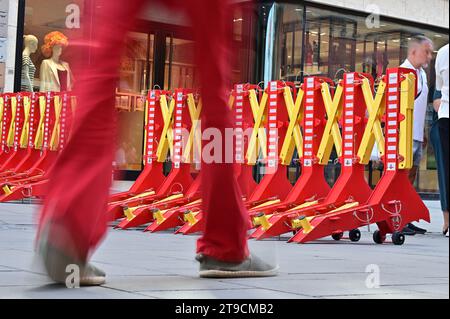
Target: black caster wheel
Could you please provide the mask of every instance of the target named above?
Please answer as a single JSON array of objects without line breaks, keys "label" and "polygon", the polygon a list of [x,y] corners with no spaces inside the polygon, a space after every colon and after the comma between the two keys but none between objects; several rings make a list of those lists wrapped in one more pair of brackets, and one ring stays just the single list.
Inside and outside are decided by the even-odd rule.
[{"label": "black caster wheel", "polygon": [[332,235],[332,237],[335,241],[339,241],[343,238],[344,234],[343,232],[339,233],[336,233]]},{"label": "black caster wheel", "polygon": [[392,240],[394,244],[400,246],[404,244],[405,242],[405,238],[406,238],[404,234],[400,232],[394,232],[392,236]]},{"label": "black caster wheel", "polygon": [[380,244],[380,245],[384,243],[386,239],[386,236],[381,234],[382,233],[378,230],[376,231],[375,231],[373,235],[373,239],[376,244]]},{"label": "black caster wheel", "polygon": [[349,232],[349,237],[352,242],[358,242],[360,241],[362,236],[360,230],[358,229],[354,229]]}]

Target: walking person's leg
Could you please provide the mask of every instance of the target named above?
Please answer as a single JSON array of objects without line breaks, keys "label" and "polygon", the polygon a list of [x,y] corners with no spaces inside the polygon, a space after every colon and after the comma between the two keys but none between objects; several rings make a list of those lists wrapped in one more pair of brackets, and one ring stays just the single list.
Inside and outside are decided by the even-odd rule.
[{"label": "walking person's leg", "polygon": [[67,263],[80,265],[82,272],[82,284],[101,284],[104,280],[104,273],[87,264],[89,256],[105,235],[108,221],[105,213],[111,180],[112,165],[115,149],[115,103],[114,94],[118,77],[120,59],[123,52],[125,35],[133,23],[133,18],[146,0],[128,0],[124,6],[121,1],[101,0],[88,0],[85,5],[92,10],[84,21],[91,21],[90,31],[83,33],[91,38],[83,40],[84,54],[78,58],[83,60],[84,69],[81,74],[76,74],[76,89],[74,94],[77,98],[77,105],[70,139],[57,161],[52,173],[48,193],[40,219],[38,238],[38,252],[42,257],[50,277],[57,282],[64,282]]},{"label": "walking person's leg", "polygon": [[[202,162],[202,176],[203,208],[205,212],[206,227],[203,235],[198,242],[198,259],[201,264],[200,275],[206,277],[270,276],[275,274],[275,268],[250,255],[247,244],[247,234],[249,227],[249,219],[248,214],[243,204],[241,192],[234,176],[234,164],[219,163],[207,164]],[[190,1],[187,7],[194,27],[195,38],[197,43],[196,55],[201,74],[203,109],[202,125],[204,129],[213,128],[219,129],[222,133],[223,157],[225,157],[225,129],[234,127],[231,115],[227,105],[227,94],[232,86],[230,79],[232,64],[231,38],[232,34],[232,19],[230,1],[226,0],[196,0]]]}]

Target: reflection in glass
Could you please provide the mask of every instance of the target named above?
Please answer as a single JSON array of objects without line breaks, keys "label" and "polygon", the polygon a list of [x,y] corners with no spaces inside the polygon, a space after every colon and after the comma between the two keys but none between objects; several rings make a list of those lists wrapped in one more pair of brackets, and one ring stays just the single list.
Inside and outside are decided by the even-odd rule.
[{"label": "reflection in glass", "polygon": [[[436,51],[449,42],[449,35],[429,30],[381,20],[380,28],[370,28],[366,25],[365,16],[356,14],[344,14],[334,11],[316,8],[311,6],[301,6],[293,4],[277,3],[275,10],[273,5],[271,13],[276,19],[275,24],[278,30],[273,49],[270,43],[266,47],[266,60],[271,56],[267,53],[273,50],[274,55],[271,61],[265,61],[265,65],[273,61],[276,72],[272,75],[273,79],[278,79],[297,82],[302,81],[304,76],[325,76],[336,80],[341,79],[345,71],[354,71],[368,73],[378,81],[388,68],[398,67],[406,58],[409,39],[414,35],[422,34],[430,38],[434,41]],[[418,190],[426,192],[437,192],[436,172],[433,168],[434,158],[433,152],[428,147],[424,152],[429,155],[424,157],[419,173],[418,184]],[[434,62],[426,71],[428,76],[430,89],[434,87]],[[427,117],[426,130],[427,136],[432,123],[433,113],[430,99],[430,105]],[[378,181],[379,177],[375,172],[372,177],[374,184]]]}]

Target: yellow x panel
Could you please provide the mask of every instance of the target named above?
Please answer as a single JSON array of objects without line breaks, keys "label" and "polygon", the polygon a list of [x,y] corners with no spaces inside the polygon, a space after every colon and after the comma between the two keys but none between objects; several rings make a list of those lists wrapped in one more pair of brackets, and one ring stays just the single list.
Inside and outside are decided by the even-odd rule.
[{"label": "yellow x panel", "polygon": [[25,117],[22,131],[20,139],[20,147],[23,148],[27,148],[28,146],[28,140],[30,125],[30,120],[31,102],[31,98],[27,97],[24,97],[23,103],[24,113]]},{"label": "yellow x panel", "polygon": [[406,75],[406,79],[401,83],[401,95],[400,102],[401,114],[403,114],[405,118],[400,124],[400,133],[399,140],[400,144],[399,149],[399,153],[403,160],[399,164],[399,169],[405,169],[410,170],[413,166],[413,151],[412,147],[413,143],[413,128],[414,114],[415,92],[415,83],[416,79],[415,74],[411,73]]},{"label": "yellow x panel", "polygon": [[343,95],[344,89],[341,83],[338,85],[333,99],[331,96],[330,87],[328,83],[322,83],[322,95],[327,115],[327,121],[324,133],[318,152],[319,163],[322,165],[327,165],[329,161],[334,144],[338,157],[342,156],[342,137],[340,131],[338,122],[342,115],[344,100]]},{"label": "yellow x panel", "polygon": [[358,154],[361,164],[368,164],[376,141],[381,156],[383,156],[385,152],[385,143],[384,136],[381,124],[381,116],[385,113],[386,105],[386,99],[385,95],[386,87],[386,82],[381,81],[374,100],[370,83],[368,79],[362,79],[362,88],[369,115],[369,119],[363,136]]},{"label": "yellow x panel", "polygon": [[167,99],[166,95],[161,95],[160,104],[161,109],[163,116],[164,122],[164,126],[157,152],[157,158],[158,162],[165,162],[169,149],[172,154],[173,152],[173,129],[172,125],[173,121],[173,116],[175,108],[175,98],[172,99],[168,106]]},{"label": "yellow x panel", "polygon": [[231,95],[230,93],[230,96],[228,102],[228,106],[231,111],[233,110],[235,98],[232,93]]},{"label": "yellow x panel", "polygon": [[58,96],[55,96],[54,104],[55,120],[53,131],[51,135],[50,146],[50,150],[55,151],[58,149],[60,134],[60,124],[62,108],[62,97]]},{"label": "yellow x panel", "polygon": [[11,108],[12,116],[9,131],[7,139],[7,145],[10,147],[12,147],[14,143],[15,129],[16,116],[17,116],[16,112],[17,108],[17,99],[18,98],[14,97],[12,98],[11,99]]},{"label": "yellow x panel", "polygon": [[290,122],[286,134],[282,148],[280,156],[281,161],[282,165],[289,165],[292,161],[293,156],[295,148],[297,148],[300,158],[303,157],[303,138],[299,122],[301,122],[303,118],[303,113],[304,91],[302,90],[299,91],[295,104],[294,103],[291,90],[289,87],[284,87],[284,95],[285,103],[288,111]]},{"label": "yellow x panel", "polygon": [[188,94],[187,102],[190,114],[192,125],[190,133],[186,147],[184,152],[183,159],[184,163],[192,163],[194,155],[194,140],[195,142],[196,150],[197,154],[201,154],[202,150],[201,134],[197,134],[197,130],[199,127],[200,121],[200,117],[202,110],[202,101],[200,100],[197,107],[195,101],[193,94]]},{"label": "yellow x panel", "polygon": [[267,158],[267,139],[266,132],[264,126],[264,121],[268,98],[268,94],[264,92],[260,105],[258,102],[257,96],[255,90],[249,90],[249,97],[255,124],[249,143],[247,154],[247,161],[248,165],[255,165],[261,148],[263,155],[264,158]]},{"label": "yellow x panel", "polygon": [[34,140],[35,148],[38,149],[42,149],[43,144],[44,132],[45,121],[46,103],[46,97],[42,96],[39,98],[40,114],[40,119],[36,134],[35,141]]},{"label": "yellow x panel", "polygon": [[145,103],[144,120],[145,126],[144,133],[144,137],[145,135],[144,142],[144,152],[143,161],[144,167],[147,163],[147,158],[146,160],[147,153],[148,135],[148,131],[147,133],[148,127],[148,118],[149,106],[149,102],[147,98]]}]

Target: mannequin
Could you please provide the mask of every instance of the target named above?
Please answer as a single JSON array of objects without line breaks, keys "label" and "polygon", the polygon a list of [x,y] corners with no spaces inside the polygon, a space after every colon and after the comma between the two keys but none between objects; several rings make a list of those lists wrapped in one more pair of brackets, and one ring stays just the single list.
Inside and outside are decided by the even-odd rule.
[{"label": "mannequin", "polygon": [[32,92],[34,91],[33,87],[34,79],[36,68],[30,57],[33,54],[37,52],[38,46],[38,40],[35,36],[31,35],[25,35],[24,38],[24,46],[22,64],[21,87],[22,92]]},{"label": "mannequin", "polygon": [[69,45],[68,38],[60,32],[53,32],[46,35],[44,43],[42,47],[42,52],[47,59],[42,61],[40,73],[40,92],[56,92],[71,91],[72,89],[73,78],[71,70],[68,63],[63,61],[60,59],[64,49]]}]

